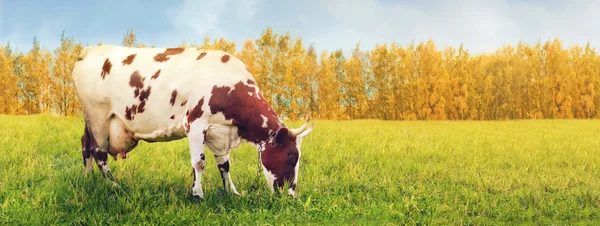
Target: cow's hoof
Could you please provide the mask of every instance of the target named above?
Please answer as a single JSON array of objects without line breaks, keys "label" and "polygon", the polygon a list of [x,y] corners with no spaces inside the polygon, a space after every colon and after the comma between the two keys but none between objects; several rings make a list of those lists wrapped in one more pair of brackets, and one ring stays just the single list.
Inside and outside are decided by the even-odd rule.
[{"label": "cow's hoof", "polygon": [[194,201],[199,201],[204,199],[204,197],[199,195],[194,194],[190,194],[189,196],[189,200],[190,199]]},{"label": "cow's hoof", "polygon": [[190,194],[194,197],[197,197],[201,199],[204,199],[204,193],[201,191],[198,192],[197,190],[196,192],[192,192],[192,194]]}]

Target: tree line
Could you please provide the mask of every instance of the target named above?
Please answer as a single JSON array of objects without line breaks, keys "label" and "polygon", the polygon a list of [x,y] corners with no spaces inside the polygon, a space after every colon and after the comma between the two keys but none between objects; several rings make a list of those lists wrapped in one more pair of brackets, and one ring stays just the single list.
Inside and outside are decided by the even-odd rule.
[{"label": "tree line", "polygon": [[[341,50],[317,52],[314,45],[304,45],[302,38],[292,38],[289,33],[277,34],[268,26],[259,38],[245,41],[238,52],[236,43],[223,38],[213,39],[207,35],[201,43],[180,42],[179,47],[224,50],[240,58],[254,75],[264,95],[278,114],[288,119],[298,119],[310,114],[315,118],[327,119],[440,120],[566,119],[581,119],[600,118],[600,95],[596,95],[596,87],[600,87],[600,57],[590,45],[565,48],[559,38],[543,43],[506,45],[493,52],[472,54],[462,46],[439,49],[433,40],[403,45],[394,42],[376,45],[372,50],[362,50],[359,42],[350,54],[344,54]],[[62,33],[60,46],[52,52],[40,47],[39,41],[34,36],[32,48],[26,53],[14,52],[9,44],[0,47],[0,114],[26,114],[49,113],[63,115],[80,115],[81,111],[70,77],[71,70],[83,45]],[[144,43],[138,43],[134,31],[130,30],[124,34],[122,45],[133,47],[146,47]]]}]

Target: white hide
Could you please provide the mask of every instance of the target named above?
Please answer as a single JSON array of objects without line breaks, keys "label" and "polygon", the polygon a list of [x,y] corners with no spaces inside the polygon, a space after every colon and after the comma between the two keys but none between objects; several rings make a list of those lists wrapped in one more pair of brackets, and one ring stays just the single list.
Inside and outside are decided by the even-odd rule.
[{"label": "white hide", "polygon": [[[204,97],[203,112],[209,112],[208,103],[213,86],[227,86],[232,87],[240,81],[254,80],[253,76],[247,71],[245,66],[238,58],[230,57],[227,63],[221,63],[221,57],[229,54],[223,51],[215,50],[198,50],[194,48],[185,49],[182,53],[168,56],[169,60],[162,62],[157,62],[153,59],[157,54],[165,52],[166,48],[134,48],[106,45],[85,47],[81,55],[84,59],[76,63],[72,73],[72,77],[79,98],[84,109],[91,114],[96,114],[104,117],[112,115],[120,120],[127,131],[132,132],[136,138],[151,141],[166,141],[180,139],[186,136],[185,129],[186,112],[196,106],[201,98]],[[131,75],[137,70],[144,79],[142,91],[151,85],[151,92],[145,104],[145,111],[134,116],[132,121],[125,118],[126,107],[141,103],[134,95],[134,89],[129,84]],[[101,74],[104,62],[108,58],[111,63],[110,72],[102,79]],[[131,65],[123,65],[122,61],[132,54],[136,55]],[[217,124],[230,125],[230,121],[213,119],[210,123]],[[171,93],[177,89],[177,95],[174,105],[170,105]],[[207,53],[201,60],[195,60],[203,52]],[[155,79],[150,78],[160,69],[159,76]],[[224,74],[228,76],[215,76]],[[169,118],[173,115],[174,119]],[[187,103],[181,106],[183,102]]]},{"label": "white hide", "polygon": [[274,192],[274,188],[273,186],[277,177],[275,175],[265,168],[265,166],[261,164],[263,169],[264,174],[267,182],[268,187],[272,193]]},{"label": "white hide", "polygon": [[229,154],[230,150],[238,147],[242,143],[242,139],[237,135],[237,128],[234,126],[210,125],[206,133],[206,139],[205,144],[209,147],[210,151],[219,156]]}]

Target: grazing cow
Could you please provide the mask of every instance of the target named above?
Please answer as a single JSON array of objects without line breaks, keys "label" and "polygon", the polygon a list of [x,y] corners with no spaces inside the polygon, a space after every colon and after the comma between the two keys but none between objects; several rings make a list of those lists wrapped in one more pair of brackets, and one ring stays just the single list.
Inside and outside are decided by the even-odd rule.
[{"label": "grazing cow", "polygon": [[109,154],[116,160],[118,155],[123,158],[142,140],[149,142],[166,142],[188,137],[192,169],[194,173],[194,182],[192,186],[192,195],[203,198],[201,176],[205,166],[205,145],[213,152],[226,190],[238,194],[229,174],[229,151],[245,141],[258,149],[265,178],[272,193],[275,188],[283,188],[286,182],[290,187],[287,194],[294,195],[297,183],[302,138],[311,133],[313,127],[308,127],[309,118],[300,128],[294,129],[287,128],[262,95],[252,75],[243,62],[224,51],[175,48],[136,48],[104,45],[85,47],[74,67],[72,77],[77,94],[85,115],[85,129],[81,141],[86,175],[92,168],[92,156],[103,175],[114,181],[106,159]]}]

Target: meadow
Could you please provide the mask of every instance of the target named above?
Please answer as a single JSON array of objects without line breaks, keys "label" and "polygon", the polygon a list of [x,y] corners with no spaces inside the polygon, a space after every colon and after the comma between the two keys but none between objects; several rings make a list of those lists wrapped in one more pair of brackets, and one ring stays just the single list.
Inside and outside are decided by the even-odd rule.
[{"label": "meadow", "polygon": [[[313,132],[303,143],[297,199],[270,193],[262,175],[255,189],[257,152],[246,144],[232,151],[231,175],[241,197],[226,194],[212,155],[207,155],[207,167],[203,175],[204,201],[189,198],[193,176],[190,169],[187,139],[166,143],[141,143],[127,158],[108,161],[120,187],[116,187],[103,178],[95,166],[92,174],[84,176],[80,147],[83,120],[78,117],[56,117],[47,115],[19,116],[1,115],[0,120],[0,225],[62,225],[135,224],[166,225],[179,224],[206,225],[380,225],[433,225],[598,224],[600,217],[600,120],[526,120],[504,121],[392,121],[370,120],[340,121],[316,120]],[[288,126],[297,127],[303,122],[287,122]]]}]

